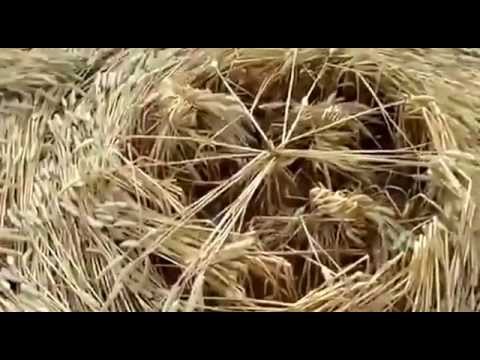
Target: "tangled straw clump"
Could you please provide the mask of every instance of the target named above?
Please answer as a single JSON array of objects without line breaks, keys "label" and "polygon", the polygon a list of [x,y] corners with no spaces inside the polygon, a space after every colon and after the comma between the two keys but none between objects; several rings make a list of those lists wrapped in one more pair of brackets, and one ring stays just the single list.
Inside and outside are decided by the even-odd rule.
[{"label": "tangled straw clump", "polygon": [[479,241],[480,164],[479,160],[480,59],[460,49],[4,49],[0,51],[0,180],[0,309],[6,311],[476,311],[480,303],[478,287],[480,256]]}]

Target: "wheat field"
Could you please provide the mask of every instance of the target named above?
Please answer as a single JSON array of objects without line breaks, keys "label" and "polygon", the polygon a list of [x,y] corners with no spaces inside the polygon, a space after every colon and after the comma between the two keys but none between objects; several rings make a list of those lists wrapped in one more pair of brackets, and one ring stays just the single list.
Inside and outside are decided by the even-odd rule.
[{"label": "wheat field", "polygon": [[362,312],[475,311],[479,310],[480,220],[480,58],[474,49],[314,48],[282,49],[234,48],[223,49],[83,48],[43,49],[0,49],[0,311],[96,312],[101,311],[333,311]]}]

